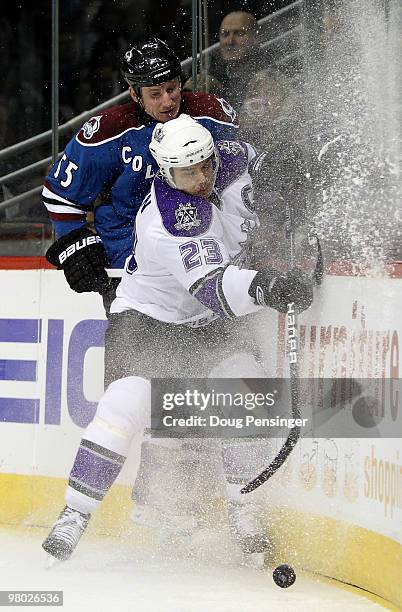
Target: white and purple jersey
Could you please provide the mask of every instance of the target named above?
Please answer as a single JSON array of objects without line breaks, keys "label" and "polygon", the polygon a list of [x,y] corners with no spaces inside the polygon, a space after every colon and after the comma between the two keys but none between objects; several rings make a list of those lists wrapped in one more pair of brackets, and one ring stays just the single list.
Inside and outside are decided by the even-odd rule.
[{"label": "white and purple jersey", "polygon": [[255,305],[253,300],[248,294],[248,288],[257,271],[245,268],[250,234],[259,224],[254,210],[251,180],[247,166],[256,153],[248,144],[232,141],[220,141],[217,145],[221,161],[211,202],[196,196],[191,196],[171,187],[158,176],[154,180],[150,193],[145,199],[136,218],[135,237],[133,254],[127,259],[123,276],[111,309],[112,313],[134,309],[160,321],[182,324],[203,325],[219,317],[235,317],[258,311],[261,307]]}]

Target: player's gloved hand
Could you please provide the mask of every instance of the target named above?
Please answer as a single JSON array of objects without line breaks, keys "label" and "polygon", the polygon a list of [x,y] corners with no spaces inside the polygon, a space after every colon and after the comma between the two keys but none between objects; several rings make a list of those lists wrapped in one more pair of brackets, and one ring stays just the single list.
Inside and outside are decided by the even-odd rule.
[{"label": "player's gloved hand", "polygon": [[286,313],[288,309],[288,304],[293,302],[296,312],[302,312],[308,308],[312,304],[313,298],[313,282],[302,270],[295,268],[284,274],[274,269],[270,268],[257,273],[250,285],[248,292],[257,304],[269,306],[280,312]]},{"label": "player's gloved hand", "polygon": [[294,221],[298,226],[304,221],[307,214],[309,195],[313,187],[309,168],[303,152],[297,145],[275,145],[269,150],[265,151],[254,159],[250,168],[253,184],[254,200],[259,217],[264,220],[274,225],[279,226],[284,224],[286,215],[286,202],[292,202],[294,209]]},{"label": "player's gloved hand", "polygon": [[101,238],[85,227],[74,230],[58,239],[54,244],[50,246],[46,253],[46,259],[59,269],[63,269],[67,281],[71,289],[79,293],[86,292],[96,292],[103,293],[109,288],[109,279],[105,269],[108,265],[106,253]]},{"label": "player's gloved hand", "polygon": [[280,192],[301,187],[310,183],[310,171],[303,151],[298,145],[286,143],[284,144],[278,144],[270,149],[263,152],[254,159],[252,163],[252,178],[258,182],[259,176],[264,179],[265,188],[274,191]]}]

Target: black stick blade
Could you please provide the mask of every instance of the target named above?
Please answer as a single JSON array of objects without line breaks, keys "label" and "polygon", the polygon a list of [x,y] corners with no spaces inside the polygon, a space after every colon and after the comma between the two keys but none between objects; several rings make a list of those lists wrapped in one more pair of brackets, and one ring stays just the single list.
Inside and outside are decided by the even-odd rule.
[{"label": "black stick blade", "polygon": [[253,491],[263,484],[278,470],[288,457],[297,443],[300,436],[300,427],[295,426],[291,431],[279,453],[271,463],[261,474],[251,481],[241,489],[240,493],[245,494],[249,493]]}]

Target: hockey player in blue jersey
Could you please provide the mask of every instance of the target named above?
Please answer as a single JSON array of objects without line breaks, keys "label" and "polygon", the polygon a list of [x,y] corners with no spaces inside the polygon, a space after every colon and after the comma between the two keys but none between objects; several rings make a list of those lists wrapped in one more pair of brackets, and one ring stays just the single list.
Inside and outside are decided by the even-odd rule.
[{"label": "hockey player in blue jersey", "polygon": [[[181,92],[182,75],[180,61],[165,43],[155,37],[133,46],[124,55],[122,73],[129,86],[132,102],[111,108],[89,119],[67,146],[62,156],[52,167],[44,184],[43,197],[58,239],[47,252],[47,260],[63,271],[70,286],[76,292],[97,291],[105,295],[111,285],[104,267],[122,268],[131,248],[134,220],[143,199],[150,188],[157,166],[148,148],[156,122],[164,123],[184,112],[194,117],[212,133],[215,141],[236,138],[237,127],[234,111],[226,101],[209,94]],[[96,235],[87,226],[86,214],[93,210]]]},{"label": "hockey player in blue jersey", "polygon": [[153,181],[151,192],[144,200],[136,219],[134,249],[126,264],[124,274],[111,309],[107,345],[113,353],[110,376],[112,381],[100,401],[94,418],[85,431],[71,472],[66,494],[66,506],[43,544],[45,550],[58,559],[69,558],[85,529],[93,511],[97,508],[119,474],[134,435],[149,425],[150,397],[150,379],[154,377],[205,377],[225,359],[240,351],[252,354],[246,323],[250,316],[267,306],[285,313],[290,301],[300,313],[311,305],[313,298],[313,282],[298,269],[283,274],[272,268],[256,271],[249,260],[249,236],[258,221],[253,208],[252,189],[248,167],[250,150],[247,145],[227,140],[214,145],[212,135],[200,124],[184,114],[174,120],[158,124],[154,130],[150,149],[161,171]]}]

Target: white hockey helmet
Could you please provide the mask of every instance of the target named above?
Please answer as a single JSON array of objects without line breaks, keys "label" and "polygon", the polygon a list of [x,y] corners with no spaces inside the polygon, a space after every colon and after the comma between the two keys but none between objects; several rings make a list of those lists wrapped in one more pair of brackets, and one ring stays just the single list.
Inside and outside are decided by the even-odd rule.
[{"label": "white hockey helmet", "polygon": [[155,126],[149,148],[160,169],[161,174],[172,187],[176,188],[173,178],[172,171],[175,168],[185,168],[199,163],[208,159],[213,156],[217,171],[217,162],[218,158],[211,133],[199,123],[189,116],[185,114],[181,114],[177,118],[164,123],[159,123]]}]

